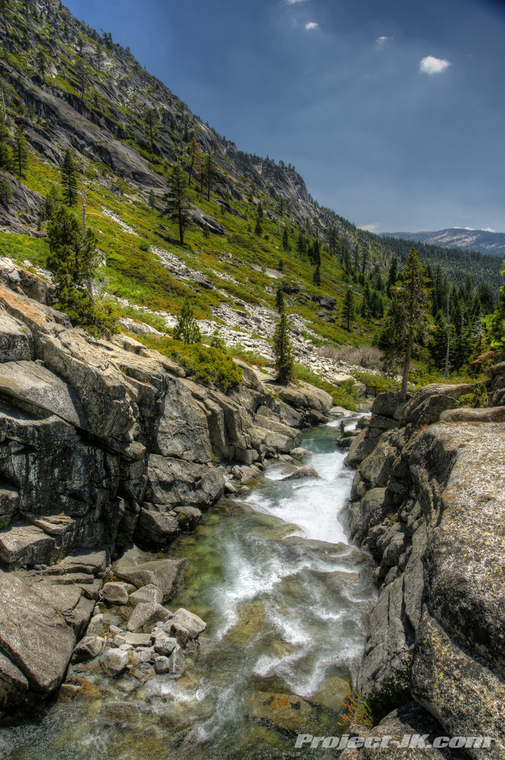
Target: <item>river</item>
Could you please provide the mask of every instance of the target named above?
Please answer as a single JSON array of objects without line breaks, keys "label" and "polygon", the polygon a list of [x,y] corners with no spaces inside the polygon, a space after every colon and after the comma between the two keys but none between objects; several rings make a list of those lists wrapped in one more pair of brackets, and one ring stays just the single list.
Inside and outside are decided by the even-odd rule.
[{"label": "river", "polygon": [[16,725],[0,727],[0,757],[11,760],[228,760],[268,760],[314,756],[322,760],[336,756],[334,750],[295,750],[295,733],[338,736],[342,731],[341,707],[356,676],[364,646],[366,619],[374,600],[371,563],[367,554],[350,545],[338,517],[348,501],[353,473],[343,465],[344,454],[335,448],[339,419],[305,433],[302,445],[312,453],[308,462],[318,471],[319,478],[282,481],[295,467],[280,462],[268,468],[259,483],[243,501],[223,500],[194,532],[178,541],[171,554],[188,559],[189,571],[179,595],[169,603],[170,608],[184,607],[202,616],[208,625],[199,647],[188,655],[184,678],[175,681],[159,675],[132,692],[124,677],[115,680],[104,677],[98,664],[87,669],[83,695],[68,702],[61,701]]}]

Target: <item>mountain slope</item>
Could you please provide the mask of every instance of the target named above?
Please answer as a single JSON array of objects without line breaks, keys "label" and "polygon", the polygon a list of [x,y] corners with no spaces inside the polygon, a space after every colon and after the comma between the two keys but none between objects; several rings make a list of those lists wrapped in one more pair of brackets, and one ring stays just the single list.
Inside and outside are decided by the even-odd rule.
[{"label": "mountain slope", "polygon": [[413,233],[407,232],[382,233],[382,237],[398,238],[450,248],[460,248],[503,257],[505,256],[505,233],[482,230],[470,230],[458,228],[454,228],[433,232],[417,232]]}]

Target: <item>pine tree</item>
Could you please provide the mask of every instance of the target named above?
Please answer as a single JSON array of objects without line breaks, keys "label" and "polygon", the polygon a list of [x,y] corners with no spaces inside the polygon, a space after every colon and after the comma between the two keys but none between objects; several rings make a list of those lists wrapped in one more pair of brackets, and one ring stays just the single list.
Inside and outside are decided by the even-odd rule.
[{"label": "pine tree", "polygon": [[287,227],[284,227],[283,238],[282,242],[283,248],[286,252],[290,250],[288,232]]},{"label": "pine tree", "polygon": [[47,233],[50,251],[47,260],[47,268],[53,273],[58,301],[57,307],[66,312],[74,323],[80,324],[95,332],[101,332],[105,329],[113,329],[114,323],[110,308],[104,309],[93,301],[92,278],[98,266],[101,256],[96,247],[97,240],[93,231],[88,229],[85,236],[74,212],[64,205],[60,205],[55,211],[47,226]]},{"label": "pine tree", "polygon": [[173,336],[175,340],[181,341],[187,344],[193,344],[201,342],[201,334],[196,320],[193,315],[193,310],[189,301],[190,300],[185,300],[182,306],[180,315],[178,316],[176,325]]},{"label": "pine tree", "polygon": [[295,376],[294,369],[294,363],[292,345],[289,336],[289,328],[286,314],[282,313],[274,334],[273,343],[273,347],[275,359],[275,368],[278,374],[277,378],[277,382],[286,385],[293,381]]},{"label": "pine tree", "polygon": [[396,363],[403,363],[403,371],[401,393],[401,399],[405,401],[413,347],[425,340],[429,327],[431,302],[426,280],[425,269],[420,261],[418,252],[413,247],[409,254],[405,268],[399,281],[391,287],[392,303],[387,317],[386,330],[390,337],[390,344],[384,358],[386,366],[392,367]]},{"label": "pine tree", "polygon": [[47,58],[45,52],[43,48],[39,48],[36,55],[36,62],[37,70],[45,85],[45,77],[47,69]]},{"label": "pine tree", "polygon": [[315,268],[313,276],[313,282],[315,286],[320,286],[321,284],[320,267],[318,263]]},{"label": "pine tree", "polygon": [[15,167],[19,178],[23,178],[27,169],[28,161],[28,152],[26,143],[26,139],[20,127],[18,126],[15,131],[14,138],[14,146],[13,151]]},{"label": "pine tree", "polygon": [[185,173],[180,164],[176,163],[172,168],[169,180],[169,192],[162,197],[166,202],[166,206],[164,212],[168,217],[172,221],[178,225],[180,245],[184,245],[184,236],[185,230],[191,225],[191,215],[189,211],[189,204],[187,192],[187,181]]},{"label": "pine tree", "polygon": [[279,314],[282,314],[285,310],[284,292],[283,291],[281,286],[278,286],[276,293],[276,308]]},{"label": "pine tree", "polygon": [[0,116],[0,169],[4,171],[12,172],[14,167],[14,157],[12,147],[10,143],[10,137],[3,116]]},{"label": "pine tree", "polygon": [[207,186],[207,200],[210,200],[211,185],[215,172],[215,163],[213,158],[211,154],[207,153],[204,160],[204,173],[205,179]]},{"label": "pine tree", "polygon": [[89,72],[87,67],[84,61],[81,57],[78,57],[75,63],[75,74],[81,90],[81,95],[84,96],[87,87],[89,83]]},{"label": "pine tree", "polygon": [[156,207],[156,196],[153,189],[151,187],[148,198],[148,204],[150,208],[155,209]]},{"label": "pine tree", "polygon": [[354,296],[352,291],[350,287],[348,287],[345,294],[344,299],[342,310],[342,317],[346,325],[346,328],[349,332],[350,328],[350,323],[354,320],[355,316],[355,307]]},{"label": "pine tree", "polygon": [[72,207],[76,205],[78,195],[77,180],[77,174],[75,165],[69,148],[67,148],[64,157],[63,164],[61,170],[61,182],[64,202],[68,207]]}]

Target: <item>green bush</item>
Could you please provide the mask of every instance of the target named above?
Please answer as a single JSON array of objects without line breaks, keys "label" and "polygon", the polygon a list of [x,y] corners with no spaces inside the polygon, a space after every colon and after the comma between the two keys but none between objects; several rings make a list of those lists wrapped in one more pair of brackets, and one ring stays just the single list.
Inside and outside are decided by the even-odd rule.
[{"label": "green bush", "polygon": [[461,396],[456,404],[458,408],[464,407],[481,408],[488,406],[488,398],[486,386],[483,383],[475,388],[473,392]]},{"label": "green bush", "polygon": [[399,389],[400,385],[397,381],[387,378],[382,375],[378,376],[371,373],[362,372],[354,374],[355,379],[373,390],[377,393],[394,391]]},{"label": "green bush", "polygon": [[208,347],[200,343],[194,344],[188,344],[165,337],[158,338],[155,336],[143,335],[137,337],[143,344],[159,352],[184,367],[189,374],[195,377],[203,383],[215,383],[226,391],[240,384],[242,377],[242,369],[236,365],[230,357],[219,348]]}]

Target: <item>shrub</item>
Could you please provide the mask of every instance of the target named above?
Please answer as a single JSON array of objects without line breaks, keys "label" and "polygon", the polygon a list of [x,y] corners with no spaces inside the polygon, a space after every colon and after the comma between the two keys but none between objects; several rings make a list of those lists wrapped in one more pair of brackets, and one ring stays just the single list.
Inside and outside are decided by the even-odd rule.
[{"label": "shrub", "polygon": [[345,725],[353,722],[362,727],[371,728],[379,724],[382,719],[392,711],[408,703],[412,699],[410,689],[410,676],[412,665],[412,657],[410,656],[403,662],[403,667],[391,669],[391,673],[380,684],[374,684],[368,692],[352,692],[342,716]]},{"label": "shrub", "polygon": [[183,342],[165,337],[158,338],[157,336],[141,335],[136,338],[145,345],[158,351],[162,354],[184,367],[189,374],[195,377],[203,383],[214,383],[220,386],[225,391],[240,384],[242,377],[242,369],[236,365],[230,357],[219,348],[207,347],[201,343],[193,344],[187,344]]},{"label": "shrub", "polygon": [[457,403],[457,408],[465,407],[480,408],[488,406],[488,399],[486,386],[483,383],[475,388],[473,392],[461,396]]},{"label": "shrub", "polygon": [[354,374],[355,379],[367,386],[367,389],[371,390],[377,394],[383,392],[389,392],[397,390],[400,388],[400,383],[392,379],[379,375],[375,375],[371,373],[360,372]]}]

